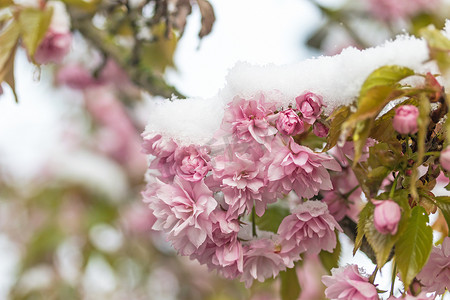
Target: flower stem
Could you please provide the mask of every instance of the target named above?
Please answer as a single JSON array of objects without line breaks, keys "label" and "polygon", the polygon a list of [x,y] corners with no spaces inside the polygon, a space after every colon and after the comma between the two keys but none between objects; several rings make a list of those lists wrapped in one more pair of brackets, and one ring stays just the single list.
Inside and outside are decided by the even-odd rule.
[{"label": "flower stem", "polygon": [[394,263],[392,275],[391,281],[391,285],[390,296],[393,296],[394,292],[394,286],[396,278],[397,268],[397,266],[395,262],[392,263]]},{"label": "flower stem", "polygon": [[256,226],[255,207],[253,206],[251,215],[252,221],[252,234],[255,238],[257,235],[256,230]]},{"label": "flower stem", "polygon": [[397,184],[398,177],[397,175],[394,179],[394,181],[390,192],[389,197],[392,201],[394,194]]},{"label": "flower stem", "polygon": [[358,185],[353,188],[347,193],[342,196],[346,199],[357,190],[360,186],[361,185]]}]

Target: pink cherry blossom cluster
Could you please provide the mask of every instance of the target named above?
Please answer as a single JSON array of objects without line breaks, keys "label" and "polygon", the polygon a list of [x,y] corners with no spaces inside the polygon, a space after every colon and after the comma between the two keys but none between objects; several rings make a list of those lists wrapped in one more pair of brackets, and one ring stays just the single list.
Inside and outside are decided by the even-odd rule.
[{"label": "pink cherry blossom cluster", "polygon": [[384,20],[395,20],[402,19],[415,16],[423,12],[431,11],[437,7],[442,0],[394,0],[396,1],[388,0],[365,0],[368,2],[371,13],[377,17]]},{"label": "pink cherry blossom cluster", "polygon": [[[295,99],[295,103],[285,107],[279,107],[262,93],[248,99],[237,97],[227,105],[220,130],[216,134],[214,143],[207,145],[186,145],[157,133],[149,132],[144,133],[143,151],[151,157],[148,174],[148,184],[142,195],[156,219],[152,229],[165,232],[168,240],[181,255],[189,256],[228,278],[239,278],[249,287],[254,280],[263,281],[294,265],[302,253],[318,254],[321,250],[332,251],[336,245],[336,230],[343,231],[324,202],[311,199],[321,191],[333,189],[330,171],[341,171],[341,166],[333,157],[323,153],[317,153],[307,147],[297,143],[299,137],[311,133],[321,137],[327,134],[326,125],[320,122],[323,105],[322,97],[310,92],[306,92]],[[302,200],[281,222],[276,233],[260,230],[254,220],[266,214],[268,205],[276,202],[292,191]],[[283,200],[279,200],[278,205],[284,205]]]}]

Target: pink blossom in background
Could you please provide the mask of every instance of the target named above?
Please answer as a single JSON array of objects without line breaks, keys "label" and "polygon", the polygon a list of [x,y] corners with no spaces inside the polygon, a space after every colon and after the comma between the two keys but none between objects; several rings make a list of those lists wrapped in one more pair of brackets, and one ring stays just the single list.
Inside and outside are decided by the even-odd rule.
[{"label": "pink blossom in background", "polygon": [[278,114],[278,118],[276,124],[277,129],[283,134],[286,135],[296,135],[302,133],[304,130],[304,126],[303,122],[299,117],[295,111],[291,109],[288,109],[283,111]]},{"label": "pink blossom in background", "polygon": [[135,203],[135,204],[128,206],[121,218],[125,228],[130,232],[140,234],[147,234],[152,227],[156,220],[155,216],[153,215],[153,211],[147,207],[142,203]]},{"label": "pink blossom in background", "polygon": [[401,210],[398,204],[391,200],[370,200],[375,204],[374,217],[374,225],[377,231],[383,234],[388,234],[395,235],[397,232],[399,222],[401,218]]},{"label": "pink blossom in background", "polygon": [[297,109],[301,112],[302,119],[309,124],[313,124],[320,116],[322,112],[322,108],[324,105],[322,97],[311,92],[306,92],[296,98]]},{"label": "pink blossom in background", "polygon": [[369,280],[368,276],[361,275],[357,265],[347,265],[346,267],[336,268],[332,269],[332,276],[322,276],[322,282],[326,285],[325,296],[331,300],[378,300],[379,298],[376,288]]},{"label": "pink blossom in background", "polygon": [[328,134],[329,129],[324,124],[319,122],[315,122],[313,126],[313,132],[316,136],[321,137],[326,137]]},{"label": "pink blossom in background", "polygon": [[329,191],[324,191],[320,193],[323,195],[322,201],[328,205],[328,209],[330,213],[337,221],[341,221],[346,216],[347,216],[357,223],[359,213],[363,204],[361,197],[362,190],[358,187],[359,183],[354,173],[350,167],[343,168],[342,172],[336,172],[331,175],[331,179],[334,189]]},{"label": "pink blossom in background", "polygon": [[275,135],[278,131],[269,122],[274,118],[273,113],[276,109],[273,104],[266,102],[264,95],[260,94],[252,99],[245,99],[237,97],[227,106],[222,125],[222,129],[236,137],[238,141],[245,142],[255,141],[260,144],[266,144],[265,140],[269,137]]},{"label": "pink blossom in background", "polygon": [[168,240],[171,241],[175,249],[182,255],[190,255],[200,247],[205,241],[207,237],[212,238],[213,223],[210,216],[218,204],[213,197],[212,191],[207,187],[203,181],[195,182],[190,182],[176,176],[172,184],[168,184],[158,181],[155,196],[151,197],[147,200],[157,219],[153,227],[154,230],[164,231],[169,233]]},{"label": "pink blossom in background", "polygon": [[340,171],[341,167],[335,159],[323,153],[316,153],[307,147],[299,145],[292,140],[292,137],[286,146],[277,138],[272,144],[272,152],[267,152],[265,157],[261,159],[269,164],[267,173],[270,187],[270,191],[287,194],[293,189],[299,197],[303,197],[309,199],[317,194],[321,190],[330,190],[333,188],[328,170]]},{"label": "pink blossom in background", "polygon": [[85,68],[79,64],[74,63],[70,63],[62,67],[57,71],[56,78],[56,82],[61,85],[66,85],[71,88],[79,90],[82,90],[87,88],[101,85],[103,83],[99,79],[95,79],[89,71]]},{"label": "pink blossom in background", "polygon": [[373,15],[383,20],[393,20],[402,19],[414,16],[419,14],[423,12],[429,11],[434,9],[439,5],[440,0],[367,0],[369,5],[370,11]]},{"label": "pink blossom in background", "polygon": [[447,146],[440,154],[439,161],[443,169],[447,171],[450,171],[450,146]]},{"label": "pink blossom in background", "polygon": [[427,263],[423,268],[421,272],[415,277],[420,280],[421,284],[424,285],[423,290],[431,292],[435,291],[438,296],[444,293],[446,288],[449,289],[450,287],[450,237],[446,237],[441,245],[433,248]]},{"label": "pink blossom in background", "polygon": [[178,176],[186,180],[191,181],[199,181],[203,179],[211,168],[209,162],[210,160],[208,152],[210,151],[205,147],[197,147],[193,145],[188,146],[180,147],[176,149],[174,154],[175,162],[174,166],[175,172]]},{"label": "pink blossom in background", "polygon": [[146,158],[141,151],[141,139],[136,128],[124,106],[111,90],[104,87],[85,89],[85,99],[87,111],[90,113],[93,119],[99,126],[99,135],[97,141],[100,150],[125,167],[129,172],[139,177],[145,173],[146,165]]},{"label": "pink blossom in background", "polygon": [[305,252],[312,254],[318,254],[322,249],[331,253],[336,246],[336,238],[335,229],[343,231],[334,218],[330,215],[326,204],[319,201],[308,201],[301,204],[292,211],[292,214],[284,218],[278,229],[278,234],[283,241],[282,244],[281,254],[286,257],[285,261],[289,261],[289,265],[298,258],[300,253]]},{"label": "pink blossom in background", "polygon": [[417,107],[413,105],[402,105],[395,110],[395,115],[393,119],[393,126],[396,131],[402,134],[415,134],[418,130],[417,119],[419,116],[419,111]]},{"label": "pink blossom in background", "polygon": [[70,48],[72,41],[72,36],[70,32],[62,32],[56,31],[50,28],[47,32],[44,38],[41,42],[36,51],[34,57],[37,63],[41,64],[54,63],[61,63],[63,59],[67,54],[70,50]]},{"label": "pink blossom in background", "polygon": [[257,240],[252,240],[249,245],[244,248],[244,258],[243,273],[241,277],[241,281],[245,282],[246,287],[249,288],[252,284],[254,279],[262,283],[265,279],[277,276],[279,272],[286,269],[286,268],[281,257],[277,252],[273,241],[269,239],[261,239]]},{"label": "pink blossom in background", "polygon": [[[349,161],[347,160],[353,160],[354,158],[354,145],[353,141],[347,141],[341,146],[337,145],[328,151],[329,154],[336,158],[336,159],[341,165],[341,166],[345,167],[349,166]],[[371,138],[367,139],[366,145],[363,147],[362,154],[360,160],[361,161],[366,161],[369,155],[369,148],[376,144],[376,141]]]},{"label": "pink blossom in background", "polygon": [[301,292],[299,300],[323,299],[324,293],[324,287],[321,281],[321,277],[328,273],[323,266],[318,255],[306,255],[301,266],[296,268],[299,282],[301,287]]}]

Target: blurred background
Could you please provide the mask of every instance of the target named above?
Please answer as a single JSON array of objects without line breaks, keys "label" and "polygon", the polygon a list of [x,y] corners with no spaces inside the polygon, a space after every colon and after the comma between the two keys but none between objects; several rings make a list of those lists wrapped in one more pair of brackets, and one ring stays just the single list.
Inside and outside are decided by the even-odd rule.
[{"label": "blurred background", "polygon": [[[284,0],[138,1],[91,1],[73,0],[60,2],[68,19],[71,39],[70,52],[57,63],[43,63],[37,66],[25,49],[18,47],[15,56],[14,74],[17,103],[12,88],[3,83],[0,99],[0,299],[199,299],[216,300],[239,299],[278,299],[278,283],[274,279],[246,290],[241,283],[220,278],[195,262],[177,255],[160,233],[150,231],[154,219],[141,201],[140,191],[145,187],[146,158],[141,152],[141,134],[147,122],[148,102],[174,94],[180,97],[212,97],[224,86],[227,72],[238,60],[258,64],[290,64],[315,56],[336,54],[349,45],[362,49],[375,45],[400,33],[417,34],[418,29],[430,23],[442,29],[446,15],[450,16],[449,0],[322,0]],[[323,288],[319,278],[326,273],[316,256],[297,269],[304,300],[323,299]],[[340,235],[342,247],[339,265],[356,262],[371,272],[374,266],[364,254],[351,255],[352,246],[346,235]],[[378,279],[379,289],[389,290],[382,278],[390,278],[389,263]],[[130,51],[135,60],[129,61],[121,59],[121,50]],[[34,6],[43,4],[22,0],[10,5]],[[158,7],[165,6],[168,13],[158,19]],[[2,4],[1,19],[8,13]]]}]

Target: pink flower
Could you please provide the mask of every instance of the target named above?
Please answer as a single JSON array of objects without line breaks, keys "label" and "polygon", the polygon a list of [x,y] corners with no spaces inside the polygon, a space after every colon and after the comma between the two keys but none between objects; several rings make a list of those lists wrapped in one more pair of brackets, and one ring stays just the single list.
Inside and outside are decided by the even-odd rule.
[{"label": "pink flower", "polygon": [[144,139],[143,146],[143,152],[152,155],[156,157],[151,161],[149,168],[157,170],[161,172],[161,176],[165,179],[171,179],[175,174],[174,166],[175,162],[175,151],[178,146],[172,139],[164,138],[159,134],[149,133],[144,132],[143,135]]},{"label": "pink flower", "polygon": [[399,222],[401,218],[401,211],[399,205],[395,202],[391,200],[371,200],[375,204],[374,217],[374,225],[377,231],[378,231],[382,234],[388,234],[395,235],[397,231]]},{"label": "pink flower", "polygon": [[241,281],[245,282],[246,287],[249,288],[255,279],[261,282],[268,278],[277,276],[280,271],[286,269],[286,268],[280,255],[278,254],[273,241],[269,239],[260,239],[251,241],[249,246],[244,249],[244,258],[243,273],[241,277]]},{"label": "pink flower", "polygon": [[444,170],[449,171],[450,171],[450,146],[448,146],[443,150],[441,151],[439,160],[441,165]]},{"label": "pink flower", "polygon": [[217,205],[212,192],[203,181],[195,182],[190,182],[176,176],[172,184],[167,184],[157,180],[156,191],[153,196],[150,196],[147,200],[157,219],[152,228],[155,230],[165,231],[169,234],[168,238],[176,249],[183,255],[191,255],[195,251],[205,242],[207,237],[212,238],[213,223],[210,216],[213,212]]},{"label": "pink flower", "polygon": [[247,209],[248,213],[255,204],[256,213],[260,216],[264,213],[267,204],[276,201],[275,197],[272,199],[264,197],[267,201],[263,201],[263,190],[266,186],[265,171],[266,166],[260,162],[256,155],[253,152],[243,153],[236,152],[230,153],[225,152],[224,154],[216,157],[214,161],[213,174],[213,178],[219,185],[224,195],[225,202],[229,205],[227,214],[230,216],[236,216],[242,214]]},{"label": "pink flower", "polygon": [[342,230],[338,223],[329,213],[326,204],[319,201],[308,201],[301,204],[292,211],[292,214],[284,218],[278,229],[278,233],[283,241],[282,246],[281,253],[289,258],[288,261],[297,260],[299,254],[306,251],[311,254],[316,254],[323,250],[330,252],[336,247],[336,240],[335,229]]},{"label": "pink flower", "polygon": [[307,92],[295,98],[298,110],[302,113],[302,119],[309,124],[313,124],[316,120],[322,113],[322,108],[324,105],[322,97],[311,92]]},{"label": "pink flower", "polygon": [[62,60],[69,51],[71,46],[72,38],[70,32],[60,32],[50,29],[46,34],[44,38],[37,49],[34,57],[37,63],[42,64],[46,64],[51,62],[56,63],[61,63]]},{"label": "pink flower", "polygon": [[393,119],[393,126],[396,131],[402,134],[415,134],[418,130],[417,123],[417,119],[419,115],[419,111],[417,107],[413,105],[402,105],[396,109],[396,113]]},{"label": "pink flower", "polygon": [[368,277],[360,275],[357,265],[349,265],[345,267],[337,269],[332,269],[332,276],[323,276],[322,281],[327,287],[325,291],[326,297],[332,300],[377,300],[379,299],[376,287],[371,283],[369,281]]},{"label": "pink flower", "polygon": [[313,126],[313,132],[316,136],[321,137],[326,137],[328,134],[329,129],[324,124],[319,122],[315,122]]},{"label": "pink flower", "polygon": [[323,197],[322,201],[327,204],[329,212],[337,221],[341,221],[346,216],[350,217],[352,220],[357,221],[357,216],[359,213],[359,207],[362,202],[361,197],[362,190],[359,188],[355,189],[359,184],[357,179],[351,168],[343,168],[342,172],[333,173],[331,179],[334,189],[329,191],[322,192]]},{"label": "pink flower", "polygon": [[268,178],[270,186],[270,191],[276,191],[279,193],[289,193],[293,188],[299,197],[303,197],[309,199],[318,194],[319,190],[331,190],[333,187],[327,169],[338,171],[342,169],[334,158],[322,153],[316,153],[306,147],[296,144],[291,137],[286,147],[281,141],[277,139],[273,142],[271,152],[267,151],[266,155],[262,160],[269,164],[268,171]]},{"label": "pink flower", "polygon": [[273,116],[275,109],[274,105],[267,103],[263,95],[261,94],[252,99],[245,99],[237,97],[230,103],[229,103],[224,116],[222,127],[226,132],[231,133],[241,142],[250,142],[254,140],[261,144],[265,144],[265,139],[276,134],[277,130],[269,122]]},{"label": "pink flower", "polygon": [[186,180],[191,181],[199,181],[204,178],[210,169],[208,149],[205,147],[198,147],[193,145],[177,148],[174,155],[175,157],[175,171],[178,176]]},{"label": "pink flower", "polygon": [[417,277],[421,282],[424,285],[423,290],[430,292],[435,292],[439,295],[443,294],[446,288],[450,290],[450,237],[446,237],[441,245],[433,248],[427,263]]},{"label": "pink flower", "polygon": [[87,69],[78,64],[68,64],[58,70],[56,77],[57,84],[66,85],[70,87],[70,88],[77,89],[81,90],[86,88],[100,85],[102,81],[95,79]]},{"label": "pink flower", "polygon": [[406,18],[414,16],[424,11],[428,11],[433,9],[439,4],[440,0],[398,0],[394,1],[390,0],[367,0],[369,3],[371,13],[382,20],[393,20]]},{"label": "pink flower", "polygon": [[296,135],[302,133],[304,130],[304,126],[303,122],[298,116],[292,109],[288,109],[279,113],[278,118],[276,124],[277,129],[283,134],[286,135]]}]

